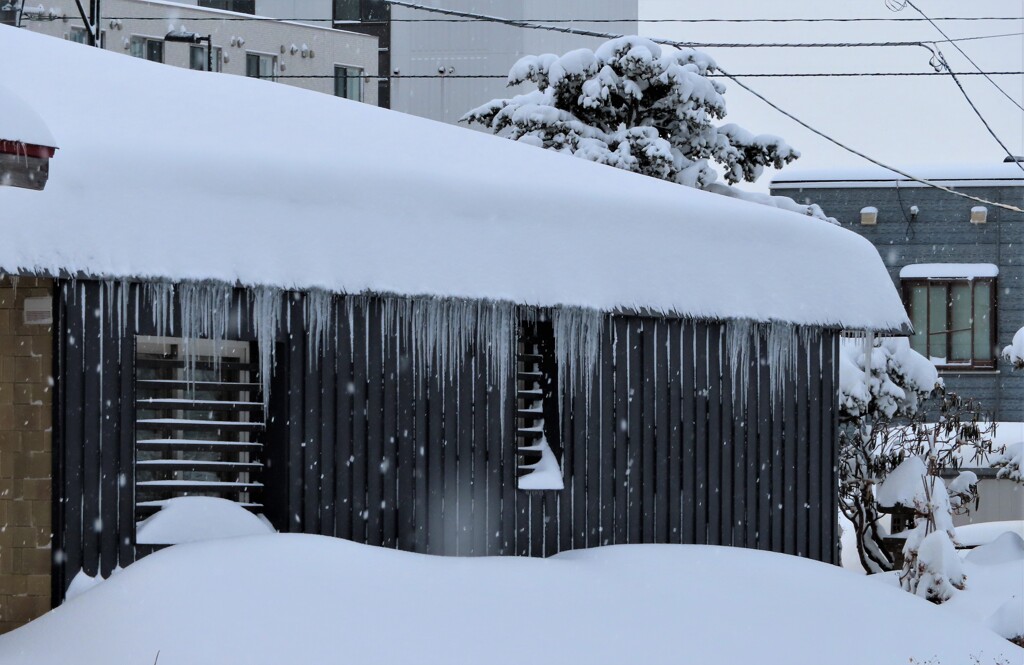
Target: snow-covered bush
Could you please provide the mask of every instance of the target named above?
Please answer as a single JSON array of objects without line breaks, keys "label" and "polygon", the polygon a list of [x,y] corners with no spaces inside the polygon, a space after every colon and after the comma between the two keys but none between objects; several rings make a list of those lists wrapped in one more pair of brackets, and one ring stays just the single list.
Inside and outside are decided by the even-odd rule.
[{"label": "snow-covered bush", "polygon": [[997,478],[1003,479],[1004,478],[1012,480],[1019,483],[1024,483],[1024,473],[1021,468],[1024,467],[1024,442],[1019,442],[1007,445],[1004,451],[991,458],[991,467],[998,469]]},{"label": "snow-covered bush", "polygon": [[942,479],[932,473],[920,457],[913,455],[903,460],[878,487],[877,504],[886,509],[901,507],[914,510],[915,526],[907,533],[903,550],[904,564],[900,576],[901,588],[936,603],[944,602],[965,586],[965,577],[955,548],[956,538],[952,518],[953,508],[948,491]]},{"label": "snow-covered bush", "polygon": [[1024,326],[1015,333],[1010,345],[1006,346],[1002,352],[1003,358],[1012,364],[1015,369],[1024,369]]},{"label": "snow-covered bush", "polygon": [[711,163],[720,164],[729,183],[756,181],[767,165],[778,169],[798,158],[799,153],[778,136],[754,134],[734,124],[714,124],[726,116],[725,85],[709,77],[718,70],[715,62],[709,55],[692,49],[664,52],[660,46],[645,38],[630,36],[609,40],[593,51],[581,48],[562,55],[548,54],[523,57],[510,68],[508,86],[533,83],[537,88],[507,99],[496,99],[466,113],[461,121],[484,125],[497,134],[518,141],[571,154],[581,158],[689,186],[702,188],[826,219],[819,206],[800,205],[788,198],[752,195],[714,182],[718,176]]},{"label": "snow-covered bush", "polygon": [[[866,571],[873,572],[892,571],[894,564],[885,547],[886,534],[880,524],[881,508],[895,505],[891,496],[880,502],[876,496],[877,488],[898,467],[910,458],[920,458],[929,477],[941,483],[937,476],[942,469],[957,468],[966,457],[964,451],[974,451],[975,455],[991,453],[992,426],[978,403],[946,392],[933,364],[911,348],[906,338],[882,338],[875,340],[868,360],[863,340],[843,340],[840,346],[839,404],[841,421],[839,462],[841,510],[854,526],[859,558]],[[951,510],[964,510],[976,497],[976,477],[964,472],[948,489],[942,484],[944,500]],[[928,399],[937,400],[932,406],[937,417],[933,422],[926,421],[924,407]]]}]

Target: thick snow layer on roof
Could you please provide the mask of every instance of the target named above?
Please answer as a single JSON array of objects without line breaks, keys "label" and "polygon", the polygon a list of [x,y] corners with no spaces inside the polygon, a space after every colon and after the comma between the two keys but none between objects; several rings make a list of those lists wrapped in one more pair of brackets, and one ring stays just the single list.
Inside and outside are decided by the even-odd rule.
[{"label": "thick snow layer on roof", "polygon": [[57,147],[56,141],[42,118],[23,100],[3,84],[7,77],[2,77],[0,81],[0,141],[14,141],[32,145],[51,147]]},{"label": "thick snow layer on roof", "polygon": [[79,272],[95,276],[212,280],[353,293],[366,291],[503,300],[536,305],[572,305],[602,310],[647,309],[705,318],[744,318],[882,329],[908,324],[905,311],[876,250],[858,235],[802,215],[706,193],[466,130],[270,82],[178,69],[0,26],[0,79],[40,110],[63,142],[45,193],[0,189],[0,270]]},{"label": "thick snow layer on roof", "polygon": [[998,277],[999,269],[996,265],[987,263],[976,264],[964,263],[932,263],[928,264],[910,264],[900,269],[900,277],[904,279],[919,278],[958,278],[965,279]]},{"label": "thick snow layer on roof", "polygon": [[182,544],[150,555],[38,620],[0,638],[0,660],[6,665],[99,665],[152,662],[159,650],[159,665],[338,663],[478,665],[608,663],[751,665],[765,663],[796,665],[905,665],[909,662],[970,663],[972,656],[985,656],[984,662],[1018,662],[1023,651],[972,618],[953,615],[907,593],[838,568],[801,558],[741,548],[673,545],[627,545],[568,552],[546,559],[518,557],[438,557],[367,546],[322,536],[283,534]]},{"label": "thick snow layer on roof", "polygon": [[[899,181],[901,187],[925,186],[892,171],[878,166],[809,169],[789,168],[772,179],[771,189],[829,188],[838,187],[893,187],[895,181]],[[980,164],[937,164],[898,166],[905,173],[946,186],[954,185],[963,187],[996,186],[1024,186],[1024,172],[1017,163],[996,162]]]}]

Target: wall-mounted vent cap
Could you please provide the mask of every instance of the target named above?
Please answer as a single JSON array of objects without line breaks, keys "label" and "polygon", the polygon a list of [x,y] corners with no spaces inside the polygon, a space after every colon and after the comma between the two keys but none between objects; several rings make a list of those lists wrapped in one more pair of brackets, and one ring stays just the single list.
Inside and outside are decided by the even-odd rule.
[{"label": "wall-mounted vent cap", "polygon": [[47,297],[33,297],[24,299],[23,314],[23,322],[27,325],[49,325],[53,323],[52,300]]},{"label": "wall-mounted vent cap", "polygon": [[878,213],[878,209],[872,206],[862,208],[861,213],[861,225],[874,225],[877,223]]},{"label": "wall-mounted vent cap", "polygon": [[984,206],[976,206],[971,208],[970,221],[973,224],[982,224],[987,222],[987,208]]}]

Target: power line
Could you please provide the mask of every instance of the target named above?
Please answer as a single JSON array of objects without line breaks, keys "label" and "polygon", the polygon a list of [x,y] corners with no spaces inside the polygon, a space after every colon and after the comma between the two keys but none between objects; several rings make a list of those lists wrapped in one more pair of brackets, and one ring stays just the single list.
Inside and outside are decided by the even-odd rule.
[{"label": "power line", "polygon": [[[922,47],[927,42],[917,41],[883,41],[879,42],[679,42],[685,46],[691,48],[821,48],[869,48],[892,47]],[[197,22],[252,21],[291,22],[303,21],[308,19],[282,19],[258,17],[207,17],[176,18],[180,23]],[[1007,33],[951,38],[929,41],[928,43],[940,43],[983,40],[1021,36],[1024,32]],[[109,21],[171,21],[169,16],[121,17],[113,16],[103,18]],[[26,15],[23,20],[42,22],[57,21],[60,17]],[[573,34],[587,34],[578,30],[564,29]],[[473,19],[472,23],[487,23],[480,19]],[[584,21],[574,20],[565,22],[579,23]],[[329,19],[315,19],[323,22]]]},{"label": "power line", "polygon": [[[846,151],[856,155],[878,166],[921,184],[973,201],[1016,212],[1024,213],[1024,209],[1007,204],[988,200],[961,192],[913,175],[875,159],[845,144],[810,125],[779,106],[756,91],[736,77],[719,67],[718,72],[774,109],[813,133]],[[531,29],[561,32],[610,39],[620,38],[624,35],[541,25],[515,19],[509,19],[415,4],[404,0],[383,0],[389,4],[454,16],[469,17]],[[687,48],[686,44],[660,38],[648,38],[657,43],[678,48]]]},{"label": "power line", "polygon": [[[927,71],[929,72],[856,72],[768,73],[733,73],[728,76],[747,78],[813,78],[908,77],[948,77],[948,72]],[[377,80],[395,79],[508,79],[508,74],[404,74],[382,75],[362,74],[360,78]],[[1017,76],[1024,75],[1024,70],[1016,71],[982,72],[958,72],[958,76],[1003,75]],[[332,79],[336,77],[332,74],[321,75],[278,75],[274,79]],[[729,78],[725,75],[708,74],[709,77]]]},{"label": "power line", "polygon": [[[625,18],[533,18],[520,20],[536,23],[562,24],[569,23],[612,24],[617,23],[662,24],[695,24],[714,23],[743,24],[828,23],[883,22],[968,21],[972,22],[985,21],[1022,21],[1024,17],[1018,16],[962,16],[958,17],[938,17],[930,19],[911,17],[860,17],[816,18]],[[319,17],[313,18],[284,18],[260,16],[196,17],[188,20],[289,22],[329,22],[343,25],[359,21],[336,21],[332,18]],[[469,23],[490,22],[485,19],[456,17],[445,17],[441,18],[388,18],[386,22],[399,23]],[[168,17],[106,17],[115,20],[167,20]],[[33,18],[40,15],[26,12],[24,16],[25,20],[38,20]],[[204,8],[196,7],[199,11]]]},{"label": "power line", "polygon": [[[994,87],[1022,111],[1024,111],[1024,107],[993,80],[989,76],[985,75],[985,77]],[[907,4],[920,14],[922,18],[928,21],[942,36],[948,39],[948,35],[933,21],[929,19],[913,2],[907,0]],[[961,48],[957,45],[956,40],[948,40],[974,67],[977,71],[982,72],[981,67]]]}]

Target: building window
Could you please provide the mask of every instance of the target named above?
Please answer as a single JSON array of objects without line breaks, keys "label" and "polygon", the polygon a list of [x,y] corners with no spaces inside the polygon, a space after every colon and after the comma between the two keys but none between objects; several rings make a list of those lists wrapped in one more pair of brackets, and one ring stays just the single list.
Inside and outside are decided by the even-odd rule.
[{"label": "building window", "polygon": [[276,76],[277,60],[277,56],[263,54],[249,53],[246,56],[246,76],[256,78],[274,80]]},{"label": "building window", "polygon": [[149,38],[140,36],[132,36],[130,42],[130,54],[134,57],[143,58],[155,62],[163,63],[164,59],[164,44],[162,40]]},{"label": "building window", "polygon": [[383,0],[334,0],[334,20],[338,22],[347,21],[381,22],[388,20],[388,4]]},{"label": "building window", "polygon": [[255,0],[199,0],[198,6],[208,8],[218,9],[247,14],[255,14]]},{"label": "building window", "polygon": [[334,94],[337,96],[357,101],[362,101],[363,95],[363,70],[360,68],[341,66],[335,66],[335,89]]},{"label": "building window", "polygon": [[517,472],[519,490],[559,490],[564,487],[560,465],[561,454],[557,370],[555,355],[553,328],[550,320],[542,314],[520,322],[517,351]]},{"label": "building window", "polygon": [[[72,26],[69,30],[68,37],[69,40],[77,43],[86,44],[88,43],[88,33],[86,29],[81,27]],[[100,48],[106,48],[105,38],[106,34],[106,31],[100,31]]]},{"label": "building window", "polygon": [[257,364],[249,342],[229,341],[213,342],[209,340],[192,340],[189,356],[184,354],[184,340],[176,338],[138,336],[136,340],[135,366],[136,442],[135,482],[136,486],[136,519],[141,520],[155,512],[169,499],[181,496],[214,496],[226,498],[252,509],[260,507],[262,449],[266,425]]},{"label": "building window", "polygon": [[912,347],[940,367],[993,368],[995,363],[995,278],[951,279],[904,279],[902,283],[905,301],[915,332],[911,340]]},{"label": "building window", "polygon": [[[201,45],[191,45],[189,55],[189,66],[191,70],[206,71],[208,62],[207,59],[207,46]],[[218,72],[222,71],[222,51],[220,47],[213,47],[213,54],[212,65],[213,71]]]}]

